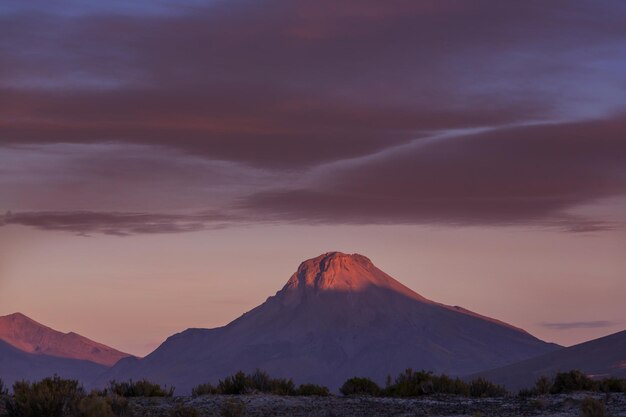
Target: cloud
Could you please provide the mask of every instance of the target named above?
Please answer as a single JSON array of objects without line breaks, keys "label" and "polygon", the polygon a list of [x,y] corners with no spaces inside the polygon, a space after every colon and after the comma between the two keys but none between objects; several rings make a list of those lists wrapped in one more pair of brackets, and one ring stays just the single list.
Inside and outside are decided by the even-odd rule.
[{"label": "cloud", "polygon": [[0,220],[0,226],[16,225],[29,226],[41,230],[70,232],[85,236],[92,234],[102,234],[120,236],[125,236],[141,234],[153,234],[191,232],[202,230],[220,228],[232,221],[233,217],[218,213],[178,214],[132,213],[99,212],[40,212],[6,213]]},{"label": "cloud", "polygon": [[68,16],[51,11],[8,13],[0,18],[0,61],[10,63],[0,69],[0,139],[2,143],[115,142],[169,146],[213,159],[225,159],[272,169],[299,169],[330,161],[365,155],[444,129],[505,125],[522,121],[548,119],[581,112],[592,113],[623,106],[624,82],[620,75],[626,67],[626,57],[620,47],[626,39],[623,23],[626,11],[621,3],[610,1],[592,5],[582,2],[525,2],[504,5],[491,1],[472,2],[446,1],[429,4],[422,2],[325,2],[313,8],[305,1],[280,0],[255,2],[212,2],[205,7],[181,6],[177,13],[119,14],[115,9]]},{"label": "cloud", "polygon": [[541,326],[551,329],[558,330],[585,329],[594,328],[601,328],[612,327],[620,323],[610,321],[583,321],[579,322],[545,322],[541,323]]},{"label": "cloud", "polygon": [[243,208],[290,221],[313,223],[415,223],[511,225],[552,225],[575,231],[603,230],[612,226],[569,213],[572,208],[611,197],[626,195],[626,138],[622,135],[626,128],[626,116],[610,120],[538,125],[498,129],[423,143],[417,140],[414,147],[401,147],[396,151],[365,159],[329,170],[308,187],[278,189],[259,193],[248,198],[242,204]]},{"label": "cloud", "polygon": [[107,222],[138,234],[143,223],[158,230],[182,231],[205,227],[213,221],[167,213],[236,213],[236,221],[363,224],[529,225],[583,232],[612,229],[620,225],[574,212],[578,207],[625,195],[625,118],[626,104],[625,3],[608,0],[599,4],[582,1],[528,1],[511,4],[494,1],[323,1],[278,0],[200,3],[190,0],[183,4],[167,1],[128,8],[123,3],[40,2],[36,10],[13,1],[0,15],[0,62],[0,108],[0,209],[24,214],[19,223],[43,229],[108,232]]}]

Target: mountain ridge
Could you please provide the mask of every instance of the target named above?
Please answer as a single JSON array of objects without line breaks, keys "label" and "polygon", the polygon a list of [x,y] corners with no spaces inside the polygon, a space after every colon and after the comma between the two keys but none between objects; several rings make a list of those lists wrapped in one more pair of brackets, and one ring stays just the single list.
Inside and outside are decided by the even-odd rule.
[{"label": "mountain ridge", "polygon": [[26,353],[43,355],[71,359],[84,360],[109,367],[114,365],[121,359],[132,355],[117,350],[101,343],[94,341],[74,332],[63,333],[40,323],[21,313],[19,312],[0,317],[0,340]]},{"label": "mountain ridge", "polygon": [[476,374],[475,377],[484,377],[494,382],[504,385],[512,390],[532,387],[538,377],[543,376],[552,377],[556,372],[577,369],[593,377],[601,378],[610,376],[626,378],[626,330],[567,347],[516,363]]}]

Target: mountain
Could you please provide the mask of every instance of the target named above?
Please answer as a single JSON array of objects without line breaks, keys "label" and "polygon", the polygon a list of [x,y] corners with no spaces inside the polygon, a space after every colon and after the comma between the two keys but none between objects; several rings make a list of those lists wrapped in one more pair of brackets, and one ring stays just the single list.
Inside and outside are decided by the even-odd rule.
[{"label": "mountain", "polygon": [[156,382],[176,386],[178,395],[187,393],[198,383],[217,380],[238,370],[250,371],[261,368],[276,376],[293,377],[296,383],[307,382],[322,383],[336,390],[346,378],[358,375],[371,377],[382,383],[388,374],[395,374],[409,367],[460,375],[504,365],[554,350],[558,346],[546,343],[518,328],[458,307],[453,307],[428,300],[400,283],[376,267],[364,256],[332,252],[304,262],[281,290],[264,303],[223,327],[212,329],[190,329],[170,337],[150,355],[140,360],[123,360],[104,376],[100,383],[113,379],[148,378]]},{"label": "mountain", "polygon": [[108,368],[104,366],[90,361],[71,359],[24,352],[3,341],[0,341],[0,377],[9,388],[15,381],[22,380],[36,381],[55,374],[65,378],[76,379],[85,382],[94,380],[100,375],[104,373]]},{"label": "mountain", "polygon": [[72,332],[68,333],[63,333],[42,325],[20,313],[0,317],[0,340],[24,352],[28,353],[72,359],[84,360],[111,367],[121,359],[130,355],[91,340]]},{"label": "mountain", "polygon": [[568,371],[574,369],[578,369],[593,377],[601,377],[611,376],[626,378],[626,330],[614,334],[569,347],[560,349],[540,356],[496,369],[481,373],[477,375],[506,386],[511,390],[518,390],[524,388],[532,387],[537,379],[543,375],[552,376],[558,371]]}]

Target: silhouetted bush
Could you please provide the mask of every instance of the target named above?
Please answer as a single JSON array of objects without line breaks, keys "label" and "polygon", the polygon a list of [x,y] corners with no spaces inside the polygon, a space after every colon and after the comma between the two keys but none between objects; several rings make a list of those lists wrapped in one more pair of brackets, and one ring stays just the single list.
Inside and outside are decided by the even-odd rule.
[{"label": "silhouetted bush", "polygon": [[1,378],[0,380],[0,396],[5,396],[8,394],[8,390],[4,383],[4,382]]},{"label": "silhouetted bush", "polygon": [[131,380],[128,382],[121,382],[111,381],[109,385],[109,392],[122,397],[172,397],[174,392],[174,387],[167,389],[167,385],[164,389],[158,384],[152,383],[145,379],[134,382]]},{"label": "silhouetted bush", "polygon": [[466,396],[469,394],[469,389],[467,384],[457,377],[453,379],[443,373],[442,375],[432,375],[432,393],[439,394],[459,395]]},{"label": "silhouetted bush", "polygon": [[493,383],[483,378],[473,379],[468,385],[469,389],[469,395],[472,397],[500,397],[505,396],[509,393],[505,388],[499,385]]},{"label": "silhouetted bush", "polygon": [[540,395],[567,393],[575,391],[589,391],[596,392],[598,391],[607,393],[614,392],[618,393],[622,392],[626,393],[626,379],[623,379],[611,377],[600,380],[594,380],[587,376],[579,370],[571,370],[571,371],[557,373],[553,380],[545,376],[538,378],[533,388],[520,390],[518,395],[521,397],[530,397]]},{"label": "silhouetted bush", "polygon": [[193,407],[184,405],[182,404],[177,404],[177,406],[172,409],[169,414],[170,417],[199,417],[199,415],[198,410]]},{"label": "silhouetted bush", "polygon": [[223,401],[220,407],[220,416],[225,417],[243,417],[246,408],[244,403],[240,400],[230,398],[232,399],[227,399]]},{"label": "silhouetted bush", "polygon": [[204,383],[206,384],[201,384],[197,386],[192,389],[192,397],[196,397],[204,395],[210,395],[219,394],[219,392],[217,388],[213,385],[209,383]]},{"label": "silhouetted bush", "polygon": [[612,392],[626,392],[626,379],[622,379],[611,377],[600,380],[596,383],[599,391],[607,393]]},{"label": "silhouetted bush", "polygon": [[340,392],[344,395],[360,395],[377,396],[381,394],[381,389],[375,382],[368,378],[353,377],[349,379],[344,383],[340,389]]},{"label": "silhouetted bush", "polygon": [[301,384],[296,391],[296,395],[303,396],[329,396],[330,394],[329,389],[324,386],[313,384]]},{"label": "silhouetted bush", "polygon": [[571,392],[576,391],[593,391],[597,389],[597,383],[594,381],[579,370],[572,370],[568,372],[560,372],[556,374],[550,392],[554,394]]},{"label": "silhouetted bush", "polygon": [[84,398],[79,402],[78,408],[81,413],[84,417],[117,417],[113,411],[110,405],[105,397],[91,395]]},{"label": "silhouetted bush", "polygon": [[549,378],[546,376],[542,376],[537,379],[535,383],[534,390],[537,395],[542,395],[549,394],[551,390],[553,385],[553,381]]},{"label": "silhouetted bush", "polygon": [[429,394],[433,392],[433,376],[431,372],[421,371],[414,371],[410,368],[397,376],[394,384],[388,385],[383,393],[388,396],[405,397],[414,397]]},{"label": "silhouetted bush", "polygon": [[291,379],[277,378],[271,378],[267,372],[257,370],[251,374],[246,374],[240,371],[233,375],[220,380],[216,387],[209,383],[199,385],[192,389],[192,395],[196,396],[214,394],[237,395],[259,393],[268,393],[278,395],[297,395],[298,391]]},{"label": "silhouetted bush", "polygon": [[519,390],[518,396],[522,398],[526,398],[533,397],[539,395],[545,395],[550,393],[552,388],[553,384],[552,380],[546,376],[541,376],[536,380],[535,385],[531,388],[527,388]]},{"label": "silhouetted bush", "polygon": [[239,395],[244,394],[246,390],[246,376],[244,372],[240,371],[235,374],[231,376],[227,377],[223,380],[220,380],[217,387],[218,393],[222,394]]},{"label": "silhouetted bush", "polygon": [[85,394],[78,381],[62,379],[58,376],[54,376],[35,383],[24,382],[16,382],[13,386],[13,396],[7,403],[7,410],[9,417],[74,417],[80,415],[79,405]]},{"label": "silhouetted bush", "polygon": [[604,402],[588,397],[581,402],[581,417],[605,417],[606,412]]}]

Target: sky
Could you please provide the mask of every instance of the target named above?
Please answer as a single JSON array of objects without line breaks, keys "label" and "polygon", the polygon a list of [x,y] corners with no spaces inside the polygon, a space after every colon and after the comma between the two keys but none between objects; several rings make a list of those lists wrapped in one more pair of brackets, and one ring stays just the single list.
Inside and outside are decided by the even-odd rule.
[{"label": "sky", "polygon": [[617,0],[595,1],[329,1],[272,0],[240,1],[5,1],[0,4],[0,214],[0,315],[19,311],[58,330],[75,332],[137,355],[146,355],[170,335],[189,327],[221,327],[278,291],[303,260],[334,250],[367,255],[378,267],[426,297],[507,321],[545,340],[570,345],[626,329],[626,75],[626,3]]}]

